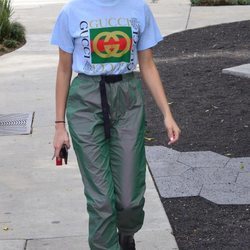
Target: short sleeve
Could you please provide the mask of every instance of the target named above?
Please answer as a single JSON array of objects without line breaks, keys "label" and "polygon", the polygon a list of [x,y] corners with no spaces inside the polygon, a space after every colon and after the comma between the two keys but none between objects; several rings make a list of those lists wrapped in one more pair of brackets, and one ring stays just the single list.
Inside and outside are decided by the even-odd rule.
[{"label": "short sleeve", "polygon": [[150,48],[154,46],[163,39],[157,24],[153,15],[148,5],[146,3],[145,6],[145,20],[144,29],[141,33],[139,38],[137,50],[139,51],[144,50]]},{"label": "short sleeve", "polygon": [[70,33],[69,28],[68,17],[64,10],[62,10],[57,19],[51,36],[51,44],[57,45],[64,51],[69,53],[73,53],[74,47],[74,40]]}]

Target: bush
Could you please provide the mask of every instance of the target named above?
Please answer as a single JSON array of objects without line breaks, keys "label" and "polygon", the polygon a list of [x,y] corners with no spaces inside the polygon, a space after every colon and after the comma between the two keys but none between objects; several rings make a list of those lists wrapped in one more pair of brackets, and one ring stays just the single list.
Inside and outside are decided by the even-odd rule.
[{"label": "bush", "polygon": [[7,48],[16,48],[20,46],[21,44],[25,43],[25,30],[24,26],[17,22],[13,22],[10,20],[12,15],[13,15],[13,9],[11,6],[11,0],[0,0],[0,44]]},{"label": "bush", "polygon": [[250,0],[191,0],[191,3],[194,5],[212,5],[210,6],[217,5],[250,5]]},{"label": "bush", "polygon": [[10,25],[10,31],[9,38],[13,40],[15,40],[21,43],[25,42],[26,41],[25,38],[25,29],[23,25],[17,22],[12,22]]},{"label": "bush", "polygon": [[8,36],[10,32],[10,19],[13,13],[13,10],[11,6],[11,0],[0,0],[0,41],[1,43],[4,39],[4,38],[8,37]]},{"label": "bush", "polygon": [[16,40],[9,39],[7,39],[3,41],[3,46],[10,49],[15,48],[16,48],[20,45],[19,44]]}]

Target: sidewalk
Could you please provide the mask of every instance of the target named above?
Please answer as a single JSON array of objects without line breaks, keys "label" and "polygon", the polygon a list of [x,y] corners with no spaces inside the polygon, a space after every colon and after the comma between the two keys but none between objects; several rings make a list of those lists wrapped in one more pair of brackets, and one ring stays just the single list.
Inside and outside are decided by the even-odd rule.
[{"label": "sidewalk", "polygon": [[[27,27],[27,44],[22,48],[10,54],[1,57],[0,64],[0,101],[1,113],[9,113],[35,111],[33,134],[28,136],[11,136],[1,137],[0,150],[0,167],[1,171],[0,180],[0,250],[17,250],[21,249],[32,250],[46,249],[51,250],[77,250],[88,249],[86,242],[88,220],[82,183],[73,150],[70,150],[69,165],[61,168],[56,168],[51,160],[52,152],[52,142],[54,127],[54,87],[57,59],[57,49],[48,42],[52,26],[60,8],[65,1],[55,0],[49,2],[25,0],[12,0],[15,5],[15,18]],[[242,20],[249,18],[250,6],[240,8],[234,7],[223,7],[223,18],[215,13],[220,7],[212,8],[210,14],[202,15],[209,9],[193,7],[190,15],[190,6],[188,0],[162,0],[157,3],[150,4],[159,22],[160,28],[165,35],[182,30],[216,23]],[[145,225],[136,237],[138,250],[149,250],[158,249],[163,250],[178,249],[170,226],[150,175],[147,175],[146,210]]]}]

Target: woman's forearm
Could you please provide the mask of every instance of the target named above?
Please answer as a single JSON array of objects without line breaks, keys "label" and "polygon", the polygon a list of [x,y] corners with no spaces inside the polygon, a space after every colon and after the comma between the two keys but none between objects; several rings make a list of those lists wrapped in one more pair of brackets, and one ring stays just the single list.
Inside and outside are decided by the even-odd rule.
[{"label": "woman's forearm", "polygon": [[[70,54],[59,49],[59,61],[57,70],[56,87],[56,120],[59,121],[65,121],[65,115],[66,105],[68,94],[72,73],[72,54]],[[70,147],[70,143],[68,134],[65,127],[65,123],[57,123],[55,124],[55,128],[54,145],[55,151],[54,155],[59,158],[61,148],[64,143],[68,148]]]},{"label": "woman's forearm", "polygon": [[161,111],[164,117],[165,118],[170,119],[168,118],[172,118],[172,115],[164,89],[157,69],[154,62],[152,61],[148,61],[145,63],[141,63],[140,65],[140,69],[143,80],[147,87],[151,93],[157,105]]},{"label": "woman's forearm", "polygon": [[65,114],[66,104],[68,93],[71,77],[72,72],[64,72],[64,71],[60,69],[60,65],[59,64],[58,68],[56,84],[56,120],[60,121],[64,121],[65,119]]},{"label": "woman's forearm", "polygon": [[168,102],[158,71],[155,64],[153,60],[153,56],[151,48],[146,50],[140,51],[138,52],[138,56],[141,74],[144,82],[151,93],[157,105],[162,113],[164,117],[164,123],[170,140],[168,143],[168,145],[175,143],[179,138],[179,136],[181,131],[175,121],[172,115]]},{"label": "woman's forearm", "polygon": [[56,88],[56,120],[59,121],[64,121],[65,119],[65,114],[66,104],[68,93],[69,88],[72,74],[71,63],[72,65],[72,55],[67,53],[60,50],[58,67],[57,71]]}]

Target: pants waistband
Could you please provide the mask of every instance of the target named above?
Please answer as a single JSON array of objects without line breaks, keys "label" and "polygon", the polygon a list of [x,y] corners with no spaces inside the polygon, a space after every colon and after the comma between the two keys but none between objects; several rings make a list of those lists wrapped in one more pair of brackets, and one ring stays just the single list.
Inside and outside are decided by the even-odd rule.
[{"label": "pants waistband", "polygon": [[82,78],[88,80],[86,79],[91,79],[98,82],[101,80],[103,80],[107,83],[113,83],[126,80],[130,80],[134,78],[134,72],[130,72],[132,73],[123,74],[113,75],[89,75],[82,73],[78,73],[78,77]]},{"label": "pants waistband", "polygon": [[134,72],[126,74],[120,75],[102,75],[94,76],[88,75],[81,73],[78,74],[78,78],[79,77],[86,80],[94,80],[94,81],[99,83],[99,86],[101,101],[102,110],[104,123],[104,128],[105,138],[108,139],[110,138],[110,117],[109,119],[110,110],[107,98],[106,88],[105,83],[114,83],[133,79],[134,77]]}]

